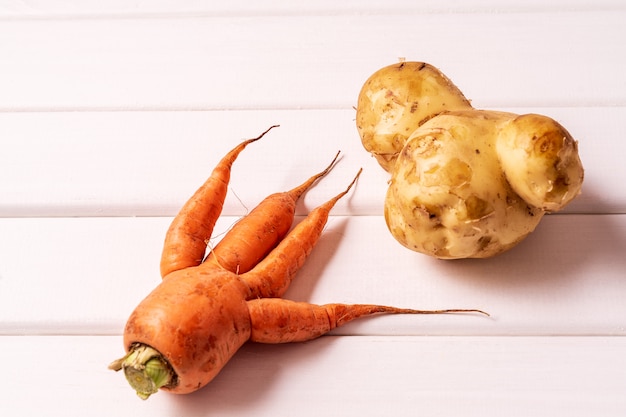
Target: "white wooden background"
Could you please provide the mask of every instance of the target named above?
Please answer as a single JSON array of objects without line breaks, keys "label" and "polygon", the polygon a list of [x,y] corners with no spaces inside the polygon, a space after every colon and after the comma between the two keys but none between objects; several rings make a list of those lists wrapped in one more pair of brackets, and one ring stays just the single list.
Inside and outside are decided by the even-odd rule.
[{"label": "white wooden background", "polygon": [[[257,416],[380,415],[409,416],[626,416],[626,197],[625,193],[626,47],[626,4],[620,0],[334,1],[155,1],[1,0],[0,5],[0,349],[2,356],[0,414],[4,416],[208,416],[253,415]],[[343,188],[361,165],[365,170],[354,192],[337,206],[320,243],[286,297],[314,302],[369,302],[419,308],[483,308],[493,316],[385,316],[355,323],[313,342],[281,346],[246,345],[209,387],[185,397],[161,393],[144,402],[138,399],[121,376],[106,369],[107,363],[123,354],[121,332],[130,310],[159,282],[158,265],[163,236],[172,217],[228,148],[278,122],[282,127],[245,150],[235,165],[231,192],[216,231],[223,231],[267,194],[291,187],[326,165],[339,148],[344,156],[332,173],[307,194],[299,209],[300,215]],[[479,108],[544,113],[562,122],[578,140],[587,175],[582,195],[563,212],[544,219],[535,233],[512,251],[491,260],[439,261],[402,249],[388,234],[381,213],[387,177],[361,147],[354,124],[354,107],[360,86],[371,73],[402,58],[428,62],[442,69]]]}]

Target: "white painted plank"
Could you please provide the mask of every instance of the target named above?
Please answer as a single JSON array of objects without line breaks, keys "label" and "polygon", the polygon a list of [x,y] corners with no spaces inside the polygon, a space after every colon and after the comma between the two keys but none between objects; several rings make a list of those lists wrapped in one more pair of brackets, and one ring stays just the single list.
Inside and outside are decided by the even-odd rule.
[{"label": "white painted plank", "polygon": [[[325,180],[320,182],[304,199],[307,205],[324,201],[346,187],[361,166],[367,166],[362,182],[366,184],[379,177],[384,187],[386,176],[361,146],[354,122],[354,110],[338,111],[142,112],[81,113],[0,113],[0,135],[8,145],[0,155],[0,188],[2,195],[0,216],[41,216],[174,215],[180,207],[203,182],[222,156],[243,139],[257,136],[268,127],[278,123],[281,127],[269,133],[263,140],[252,145],[241,154],[233,169],[231,188],[224,214],[243,214],[270,193],[289,189],[327,166],[339,149],[343,155],[341,161]],[[354,204],[354,209],[367,211],[372,201],[367,194],[354,194],[363,204]],[[384,195],[384,189],[374,198],[378,206]],[[336,212],[348,212],[342,201]]]},{"label": "white painted plank", "polygon": [[143,402],[134,395],[122,376],[106,369],[106,365],[120,354],[121,342],[119,337],[14,337],[0,337],[0,349],[9,359],[3,365],[4,378],[0,379],[0,411],[3,415],[22,416],[48,415],[55,413],[70,417],[88,414],[106,416],[119,415],[146,416],[183,415],[188,417],[214,415],[227,416],[253,415],[258,416],[340,416],[385,415],[404,416],[427,415],[499,417],[504,415],[514,417],[564,415],[575,417],[598,415],[605,417],[622,417],[626,412],[626,362],[625,358],[626,338],[610,338],[442,337],[325,337],[309,343],[284,345],[245,345],[213,383],[192,395],[177,396],[161,392]]},{"label": "white painted plank", "polygon": [[[624,142],[619,134],[626,107],[624,29],[626,3],[619,0],[542,2],[538,0],[402,1],[293,2],[284,0],[212,2],[158,0],[153,2],[0,0],[0,336],[4,376],[0,383],[0,415],[162,415],[398,415],[527,416],[531,415],[616,416],[626,415],[625,306],[626,196],[622,191]],[[366,169],[354,193],[337,207],[319,244],[286,296],[313,302],[372,302],[420,308],[477,307],[493,313],[491,318],[470,315],[378,317],[355,323],[311,343],[276,346],[246,345],[207,390],[186,397],[158,394],[146,404],[136,398],[121,377],[105,368],[122,351],[120,333],[131,308],[158,283],[158,262],[163,236],[173,214],[228,148],[277,122],[284,125],[238,160],[225,216],[216,229],[222,232],[262,197],[320,169],[339,147],[345,156],[335,170],[308,194],[299,209],[300,214],[339,191],[361,165]],[[400,57],[428,61],[442,68],[478,107],[532,111],[555,116],[579,139],[587,174],[584,193],[563,215],[549,216],[529,239],[505,255],[487,261],[438,261],[404,250],[388,235],[381,214],[386,176],[359,146],[352,107],[365,77]]]},{"label": "white painted plank", "polygon": [[[382,316],[359,322],[338,330],[335,334],[382,335],[626,335],[626,307],[624,303],[626,260],[626,215],[560,215],[546,217],[536,232],[512,251],[489,260],[440,261],[406,250],[392,239],[381,216],[332,217],[322,238],[285,297],[322,304],[332,302],[385,304],[423,309],[456,308],[480,308],[492,314],[490,318],[473,315],[424,316]],[[159,282],[158,265],[163,237],[170,218],[25,218],[0,220],[0,334],[120,334],[131,310]],[[216,229],[216,234],[225,231],[237,218],[222,218]]]},{"label": "white painted plank", "polygon": [[173,17],[4,20],[0,26],[0,111],[112,109],[240,109],[283,108],[349,108],[354,105],[358,91],[366,78],[379,68],[397,61],[399,57],[429,62],[439,67],[479,106],[571,106],[624,105],[626,101],[622,75],[626,72],[626,59],[622,41],[626,33],[625,10],[530,13],[409,13],[358,15],[265,16],[256,17],[187,15]]},{"label": "white painted plank", "polygon": [[[263,140],[252,145],[241,154],[233,169],[231,188],[224,210],[225,215],[242,215],[270,193],[288,189],[326,165],[339,149],[343,155],[341,161],[328,176],[306,195],[299,213],[303,213],[335,194],[346,185],[360,167],[365,168],[359,183],[350,199],[339,202],[333,213],[345,215],[382,215],[388,176],[362,147],[354,122],[355,111],[349,110],[234,111],[222,112],[96,112],[0,113],[0,139],[4,145],[0,154],[0,216],[172,216],[206,178],[217,161],[232,147],[245,138],[254,137],[271,125],[279,123],[281,127],[269,133]],[[586,172],[584,191],[564,212],[605,213],[626,213],[626,193],[620,192],[626,172],[622,159],[626,149],[621,136],[621,121],[626,119],[626,107],[600,108],[499,108],[506,111],[543,113],[561,121],[579,141],[580,153]]]},{"label": "white painted plank", "polygon": [[0,4],[0,16],[18,18],[95,15],[99,16],[124,15],[198,13],[216,15],[233,14],[242,15],[305,14],[374,13],[379,14],[403,12],[475,12],[479,11],[494,12],[541,12],[553,10],[561,11],[600,10],[623,10],[626,6],[619,0],[597,0],[593,2],[586,0],[555,0],[548,2],[540,0],[465,0],[423,0],[419,2],[408,2],[404,0],[346,0],[339,2],[331,0],[320,0],[313,2],[282,0],[266,0],[251,2],[244,0],[232,0],[228,2],[210,2],[199,0],[163,0],[130,3],[123,0],[112,0],[105,2],[94,0],[69,1],[65,0],[31,0],[27,2],[16,0],[2,0]]}]

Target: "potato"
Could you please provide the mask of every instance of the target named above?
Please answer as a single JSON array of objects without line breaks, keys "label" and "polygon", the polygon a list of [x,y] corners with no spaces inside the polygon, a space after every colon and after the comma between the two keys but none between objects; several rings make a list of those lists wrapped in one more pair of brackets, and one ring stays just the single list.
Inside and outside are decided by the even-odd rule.
[{"label": "potato", "polygon": [[544,213],[541,209],[531,206],[514,192],[502,171],[496,154],[495,131],[511,117],[503,113],[470,111],[446,113],[432,119],[419,128],[411,135],[397,160],[385,201],[385,218],[392,235],[401,243],[410,249],[444,259],[492,256],[513,246],[535,229]]},{"label": "potato", "polygon": [[356,119],[363,146],[371,153],[385,170],[390,171],[405,143],[414,130],[435,115],[445,110],[457,110],[471,108],[470,103],[449,79],[433,66],[419,62],[402,62],[381,69],[372,75],[364,84],[358,98]]},{"label": "potato", "polygon": [[[560,210],[580,193],[584,174],[577,143],[565,128],[549,117],[533,114],[523,115],[472,108],[460,92],[436,69],[421,63],[403,63],[410,68],[423,68],[410,73],[410,83],[405,72],[396,66],[386,67],[369,78],[361,91],[357,113],[357,126],[364,146],[391,175],[384,207],[385,220],[392,235],[403,245],[412,250],[443,259],[472,258],[487,258],[511,249],[535,229],[546,212]],[[416,111],[405,110],[415,106]],[[390,95],[399,101],[389,100]]]},{"label": "potato", "polygon": [[558,211],[570,202],[579,194],[584,174],[582,164],[579,157],[577,143],[565,128],[552,119],[535,113],[516,117],[500,131],[496,145],[500,162],[509,182],[515,191],[530,204],[548,211]]}]

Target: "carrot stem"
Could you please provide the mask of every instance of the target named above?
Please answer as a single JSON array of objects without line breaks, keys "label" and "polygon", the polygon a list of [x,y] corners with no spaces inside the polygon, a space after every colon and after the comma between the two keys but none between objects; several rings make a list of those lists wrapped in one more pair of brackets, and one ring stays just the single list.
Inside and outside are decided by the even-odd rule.
[{"label": "carrot stem", "polygon": [[116,371],[123,370],[127,380],[140,398],[144,400],[148,399],[150,395],[156,393],[161,387],[166,386],[177,379],[172,369],[162,357],[160,353],[151,347],[141,344],[137,344],[132,346],[128,354],[110,364],[109,368]]}]

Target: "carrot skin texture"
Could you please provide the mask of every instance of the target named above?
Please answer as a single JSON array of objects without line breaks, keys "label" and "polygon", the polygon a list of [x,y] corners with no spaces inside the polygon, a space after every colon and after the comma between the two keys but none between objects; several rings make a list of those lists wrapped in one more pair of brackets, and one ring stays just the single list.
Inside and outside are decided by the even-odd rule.
[{"label": "carrot skin texture", "polygon": [[159,351],[167,360],[176,373],[179,384],[166,389],[175,393],[188,393],[196,390],[211,381],[234,354],[250,337],[250,326],[248,308],[245,300],[248,289],[232,272],[216,270],[204,273],[194,268],[188,268],[168,275],[135,309],[127,322],[124,334],[124,343],[127,348],[136,343],[143,343]]},{"label": "carrot skin texture", "polygon": [[231,168],[236,158],[250,141],[245,141],[232,150],[222,159],[206,181],[184,205],[168,229],[162,254],[160,270],[163,278],[172,271],[180,270],[187,267],[199,265],[203,260],[207,241],[212,235],[214,225],[222,210],[227,191]]},{"label": "carrot skin texture", "polygon": [[272,344],[309,341],[321,336],[334,328],[332,320],[327,311],[324,307],[307,303],[277,298],[260,298],[248,301],[248,306],[251,324],[251,332],[250,341],[255,342]]},{"label": "carrot skin texture", "polygon": [[202,269],[219,268],[239,274],[245,273],[250,270],[277,245],[290,229],[292,224],[295,213],[296,202],[292,200],[290,196],[281,193],[272,195],[264,200],[248,214],[236,223],[215,247],[211,249],[209,254],[201,266]]},{"label": "carrot skin texture", "polygon": [[250,314],[251,330],[250,341],[271,344],[309,341],[321,336],[338,327],[360,318],[380,314],[438,314],[468,312],[487,314],[477,310],[421,310],[407,309],[388,306],[367,304],[346,304],[336,303],[319,305],[276,298],[261,298],[248,301],[248,309]]},{"label": "carrot skin texture", "polygon": [[257,264],[253,270],[241,275],[241,279],[249,286],[252,292],[249,298],[267,298],[282,297],[288,288],[293,279],[306,260],[321,236],[328,219],[331,210],[340,198],[344,196],[354,184],[360,173],[360,171],[348,188],[328,201],[312,210],[278,245],[267,257]]},{"label": "carrot skin texture", "polygon": [[330,170],[338,158],[338,153],[331,163],[322,171],[310,177],[300,185],[288,191],[274,194],[267,197],[248,214],[235,224],[232,228],[209,254],[203,264],[203,268],[217,267],[225,269],[238,274],[242,274],[249,271],[275,247],[284,237],[291,228],[295,214],[297,202],[306,191]]},{"label": "carrot skin texture", "polygon": [[210,176],[205,182],[183,206],[171,224],[166,234],[160,265],[161,276],[164,277],[171,272],[192,266],[198,265],[203,261],[208,240],[212,234],[214,225],[221,213],[226,195],[232,166],[239,155],[247,145],[260,139],[270,130],[276,126],[272,126],[258,137],[241,142],[224,156],[213,170]]},{"label": "carrot skin texture", "polygon": [[241,275],[242,279],[252,291],[248,299],[282,297],[288,288],[298,271],[305,262],[322,233],[328,216],[325,211],[315,209],[292,230],[265,259],[258,263],[256,267],[250,271]]}]

